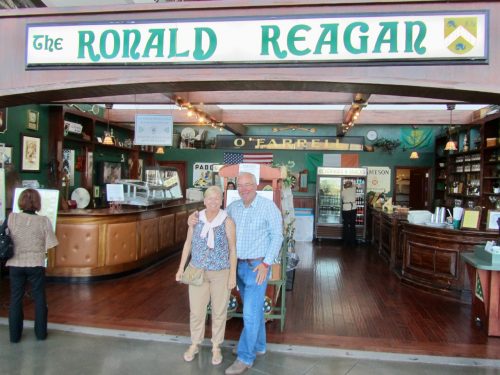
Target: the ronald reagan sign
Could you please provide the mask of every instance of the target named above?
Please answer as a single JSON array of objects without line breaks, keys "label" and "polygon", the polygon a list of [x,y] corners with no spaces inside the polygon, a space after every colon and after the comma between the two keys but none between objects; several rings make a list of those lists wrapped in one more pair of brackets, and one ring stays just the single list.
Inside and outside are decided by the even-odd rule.
[{"label": "the ronald reagan sign", "polygon": [[408,61],[425,63],[448,61],[473,62],[485,62],[488,57],[488,11],[470,11],[435,13],[431,12],[387,14],[374,13],[339,15],[313,15],[290,17],[194,19],[186,20],[167,19],[162,21],[154,20],[119,21],[60,24],[28,24],[26,35],[26,67],[39,68],[54,66],[140,66],[174,64],[204,65],[209,64],[237,64],[371,62],[387,63]]}]

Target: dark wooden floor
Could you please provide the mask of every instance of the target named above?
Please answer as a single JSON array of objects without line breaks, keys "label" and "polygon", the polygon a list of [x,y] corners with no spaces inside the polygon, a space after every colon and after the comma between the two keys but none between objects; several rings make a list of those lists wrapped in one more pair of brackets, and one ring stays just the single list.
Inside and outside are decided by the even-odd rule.
[{"label": "dark wooden floor", "polygon": [[[268,322],[268,342],[391,352],[500,359],[500,338],[490,338],[471,322],[470,306],[438,297],[403,285],[371,247],[362,245],[355,249],[343,248],[334,242],[324,241],[319,244],[299,243],[296,250],[301,260],[296,271],[293,291],[287,291],[287,311],[285,329],[281,334],[278,321]],[[51,283],[47,286],[49,305],[49,322],[57,323],[189,335],[187,287],[176,283],[173,278],[178,265],[178,256],[153,268],[125,278],[88,284],[71,284]],[[4,278],[0,284],[0,316],[7,316],[8,294],[8,279]],[[226,338],[238,339],[242,319],[234,318],[228,321]],[[32,302],[26,299],[26,318],[33,319]]]}]

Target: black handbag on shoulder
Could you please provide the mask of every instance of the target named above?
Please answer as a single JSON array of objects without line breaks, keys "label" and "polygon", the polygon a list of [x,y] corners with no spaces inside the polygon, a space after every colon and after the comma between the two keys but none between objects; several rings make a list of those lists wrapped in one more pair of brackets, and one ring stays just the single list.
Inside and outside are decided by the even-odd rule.
[{"label": "black handbag on shoulder", "polygon": [[14,254],[14,245],[7,225],[8,217],[6,217],[0,229],[0,261],[5,261],[11,258]]}]

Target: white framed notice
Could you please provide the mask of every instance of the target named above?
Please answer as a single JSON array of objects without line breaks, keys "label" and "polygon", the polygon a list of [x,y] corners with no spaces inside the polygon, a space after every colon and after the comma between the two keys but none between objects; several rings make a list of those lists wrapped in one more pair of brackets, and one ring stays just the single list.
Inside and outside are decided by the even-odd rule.
[{"label": "white framed notice", "polygon": [[151,145],[172,146],[173,132],[173,116],[169,115],[145,114],[136,114],[135,121],[135,136],[134,143],[137,145]]},{"label": "white framed notice", "polygon": [[108,202],[121,202],[125,200],[124,193],[124,185],[122,184],[106,184],[106,198]]},{"label": "white framed notice", "polygon": [[[59,190],[51,189],[36,189],[39,193],[41,197],[41,210],[37,213],[43,216],[47,216],[51,222],[54,232],[56,231],[56,225],[58,208],[59,196]],[[16,188],[14,194],[12,209],[13,212],[21,212],[21,211],[18,205],[18,201],[20,194],[27,188]]]},{"label": "white framed notice", "polygon": [[249,164],[243,163],[239,165],[239,173],[246,172],[253,174],[255,177],[257,185],[259,184],[260,178],[260,164]]}]

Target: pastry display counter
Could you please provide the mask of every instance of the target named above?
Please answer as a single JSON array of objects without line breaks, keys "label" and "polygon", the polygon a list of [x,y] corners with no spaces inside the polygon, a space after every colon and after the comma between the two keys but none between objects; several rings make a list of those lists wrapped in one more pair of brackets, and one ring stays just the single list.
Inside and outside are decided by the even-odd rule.
[{"label": "pastry display counter", "polygon": [[52,278],[75,279],[82,281],[86,281],[97,278],[117,276],[143,268],[167,257],[181,248],[185,240],[187,231],[187,218],[193,211],[203,208],[203,202],[182,201],[172,202],[166,207],[145,209],[125,208],[119,210],[105,209],[78,209],[60,212],[57,219],[56,234],[60,243],[56,248],[49,250],[46,274]]},{"label": "pastry display counter", "polygon": [[394,214],[388,214],[378,209],[371,209],[372,237],[372,242],[378,250],[380,255],[389,262],[391,268],[404,282],[421,289],[465,302],[469,303],[471,298],[471,286],[466,276],[465,267],[461,254],[473,251],[475,246],[497,238],[497,232],[473,230],[461,230],[449,228],[442,228],[407,223],[405,216]]}]

